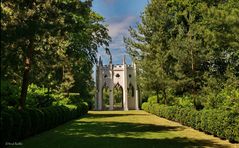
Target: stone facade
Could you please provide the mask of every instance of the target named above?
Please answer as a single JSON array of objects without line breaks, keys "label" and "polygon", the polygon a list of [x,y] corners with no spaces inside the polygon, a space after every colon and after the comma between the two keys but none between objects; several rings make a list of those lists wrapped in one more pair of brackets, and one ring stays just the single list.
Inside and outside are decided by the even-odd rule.
[{"label": "stone facade", "polygon": [[[122,88],[123,94],[123,100],[122,102],[123,106],[122,110],[138,110],[139,108],[139,99],[137,86],[136,79],[136,66],[135,64],[131,65],[127,65],[125,61],[125,56],[123,59],[123,64],[119,65],[113,65],[110,61],[109,65],[103,65],[100,57],[99,62],[96,67],[96,88],[95,105],[95,109],[98,110],[103,110],[103,91],[104,87],[110,88],[109,89],[109,110],[114,110],[114,97],[113,90],[116,86],[120,86]],[[130,89],[131,90],[130,94],[128,94]],[[127,97],[131,95],[130,98]]]}]

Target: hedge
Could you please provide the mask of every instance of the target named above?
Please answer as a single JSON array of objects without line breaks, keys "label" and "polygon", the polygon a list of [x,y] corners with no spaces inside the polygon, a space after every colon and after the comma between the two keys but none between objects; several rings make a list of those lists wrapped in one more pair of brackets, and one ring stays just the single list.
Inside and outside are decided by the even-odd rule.
[{"label": "hedge", "polygon": [[37,108],[30,109],[26,109],[22,111],[21,111],[14,109],[5,109],[1,111],[0,124],[1,124],[0,129],[1,136],[0,138],[1,140],[0,147],[4,147],[6,142],[17,142],[25,138],[30,136],[52,128],[70,120],[80,117],[80,116],[85,114],[88,112],[88,108],[87,104],[83,103],[77,107],[71,108],[64,106],[53,106],[45,108],[35,109]]},{"label": "hedge", "polygon": [[208,134],[211,134],[218,137],[222,139],[227,139],[231,142],[239,142],[239,114],[234,112],[220,110],[214,109],[206,109],[198,111],[192,108],[184,108],[176,106],[168,106],[164,105],[154,104],[147,102],[146,102],[142,104],[142,109],[148,112],[164,118],[178,122],[182,124],[204,132]]}]

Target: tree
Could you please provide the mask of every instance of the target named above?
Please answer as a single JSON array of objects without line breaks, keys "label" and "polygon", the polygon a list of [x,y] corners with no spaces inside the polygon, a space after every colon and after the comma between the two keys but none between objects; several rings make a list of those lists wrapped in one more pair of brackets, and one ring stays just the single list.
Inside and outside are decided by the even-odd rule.
[{"label": "tree", "polygon": [[238,77],[238,50],[239,52],[238,43],[238,3],[234,0],[230,0],[226,1],[222,0],[214,0],[210,1],[202,0],[168,0],[170,1],[163,0],[159,1],[155,0],[151,0],[145,9],[141,17],[143,21],[135,28],[129,28],[130,37],[125,39],[126,46],[129,53],[138,64],[141,87],[144,86],[144,90],[148,90],[148,89],[163,93],[164,99],[167,100],[167,89],[173,89],[173,95],[190,95],[194,100],[195,106],[197,106],[197,102],[196,98],[200,95],[202,88],[206,87],[210,82],[210,78],[212,77],[218,80],[222,85],[221,89],[223,88],[224,84],[229,77],[234,78],[226,73],[228,68],[231,69],[231,72]]},{"label": "tree", "polygon": [[[20,104],[19,109],[23,109],[27,93],[28,84],[30,80],[30,71],[35,63],[33,70],[40,69],[46,70],[53,69],[51,70],[58,69],[70,58],[72,54],[80,55],[83,53],[87,54],[87,57],[94,63],[97,49],[97,46],[108,45],[109,38],[106,27],[99,22],[103,20],[103,18],[91,10],[91,1],[89,0],[84,2],[76,0],[63,1],[53,0],[48,0],[43,2],[38,0],[32,1],[27,1],[19,0],[13,1],[2,1],[1,6],[2,10],[1,25],[3,26],[1,30],[1,36],[3,40],[1,42],[3,50],[2,55],[4,57],[1,62],[8,64],[1,68],[5,70],[4,77],[6,78],[11,74],[8,72],[17,70],[18,77],[23,71]],[[11,68],[8,61],[15,58],[19,63],[16,67]],[[40,72],[42,79],[44,79],[45,72]],[[23,61],[24,65],[21,65],[19,61]],[[46,63],[51,65],[49,66],[45,66]],[[57,62],[59,58],[61,62]],[[34,73],[37,74],[38,70]],[[70,55],[69,52],[73,52]],[[17,58],[13,57],[16,55]]]}]

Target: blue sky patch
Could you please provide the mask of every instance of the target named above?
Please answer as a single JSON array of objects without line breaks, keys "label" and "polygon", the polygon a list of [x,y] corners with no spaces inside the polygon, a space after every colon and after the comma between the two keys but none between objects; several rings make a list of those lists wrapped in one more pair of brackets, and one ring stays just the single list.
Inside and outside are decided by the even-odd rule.
[{"label": "blue sky patch", "polygon": [[[93,3],[93,10],[100,14],[101,15],[105,18],[105,23],[108,24],[109,34],[112,38],[112,42],[110,44],[109,48],[112,54],[113,60],[113,64],[121,64],[122,62],[123,55],[126,55],[126,60],[127,64],[131,64],[131,58],[127,54],[125,49],[125,45],[123,41],[123,37],[125,36],[129,36],[129,31],[128,33],[129,26],[136,26],[136,24],[140,22],[140,16],[143,11],[145,6],[148,4],[148,0],[94,0]],[[108,54],[107,56],[103,48],[99,48],[98,57],[101,56],[103,60],[103,64],[108,64],[109,60]]]}]

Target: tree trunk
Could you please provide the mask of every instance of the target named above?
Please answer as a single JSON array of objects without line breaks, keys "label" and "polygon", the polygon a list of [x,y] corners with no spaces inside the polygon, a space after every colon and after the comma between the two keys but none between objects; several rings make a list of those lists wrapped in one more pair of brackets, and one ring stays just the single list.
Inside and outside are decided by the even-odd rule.
[{"label": "tree trunk", "polygon": [[158,87],[156,91],[157,99],[157,103],[159,103],[159,98],[158,93],[159,95],[159,90]]},{"label": "tree trunk", "polygon": [[23,110],[25,106],[25,102],[27,94],[29,79],[30,70],[31,66],[31,62],[33,49],[33,44],[31,40],[30,41],[29,46],[26,56],[24,60],[24,71],[23,78],[22,82],[21,93],[19,101],[19,108],[17,109],[22,110]]},{"label": "tree trunk", "polygon": [[163,96],[165,103],[166,106],[167,104],[167,96],[165,88],[163,91]]}]

